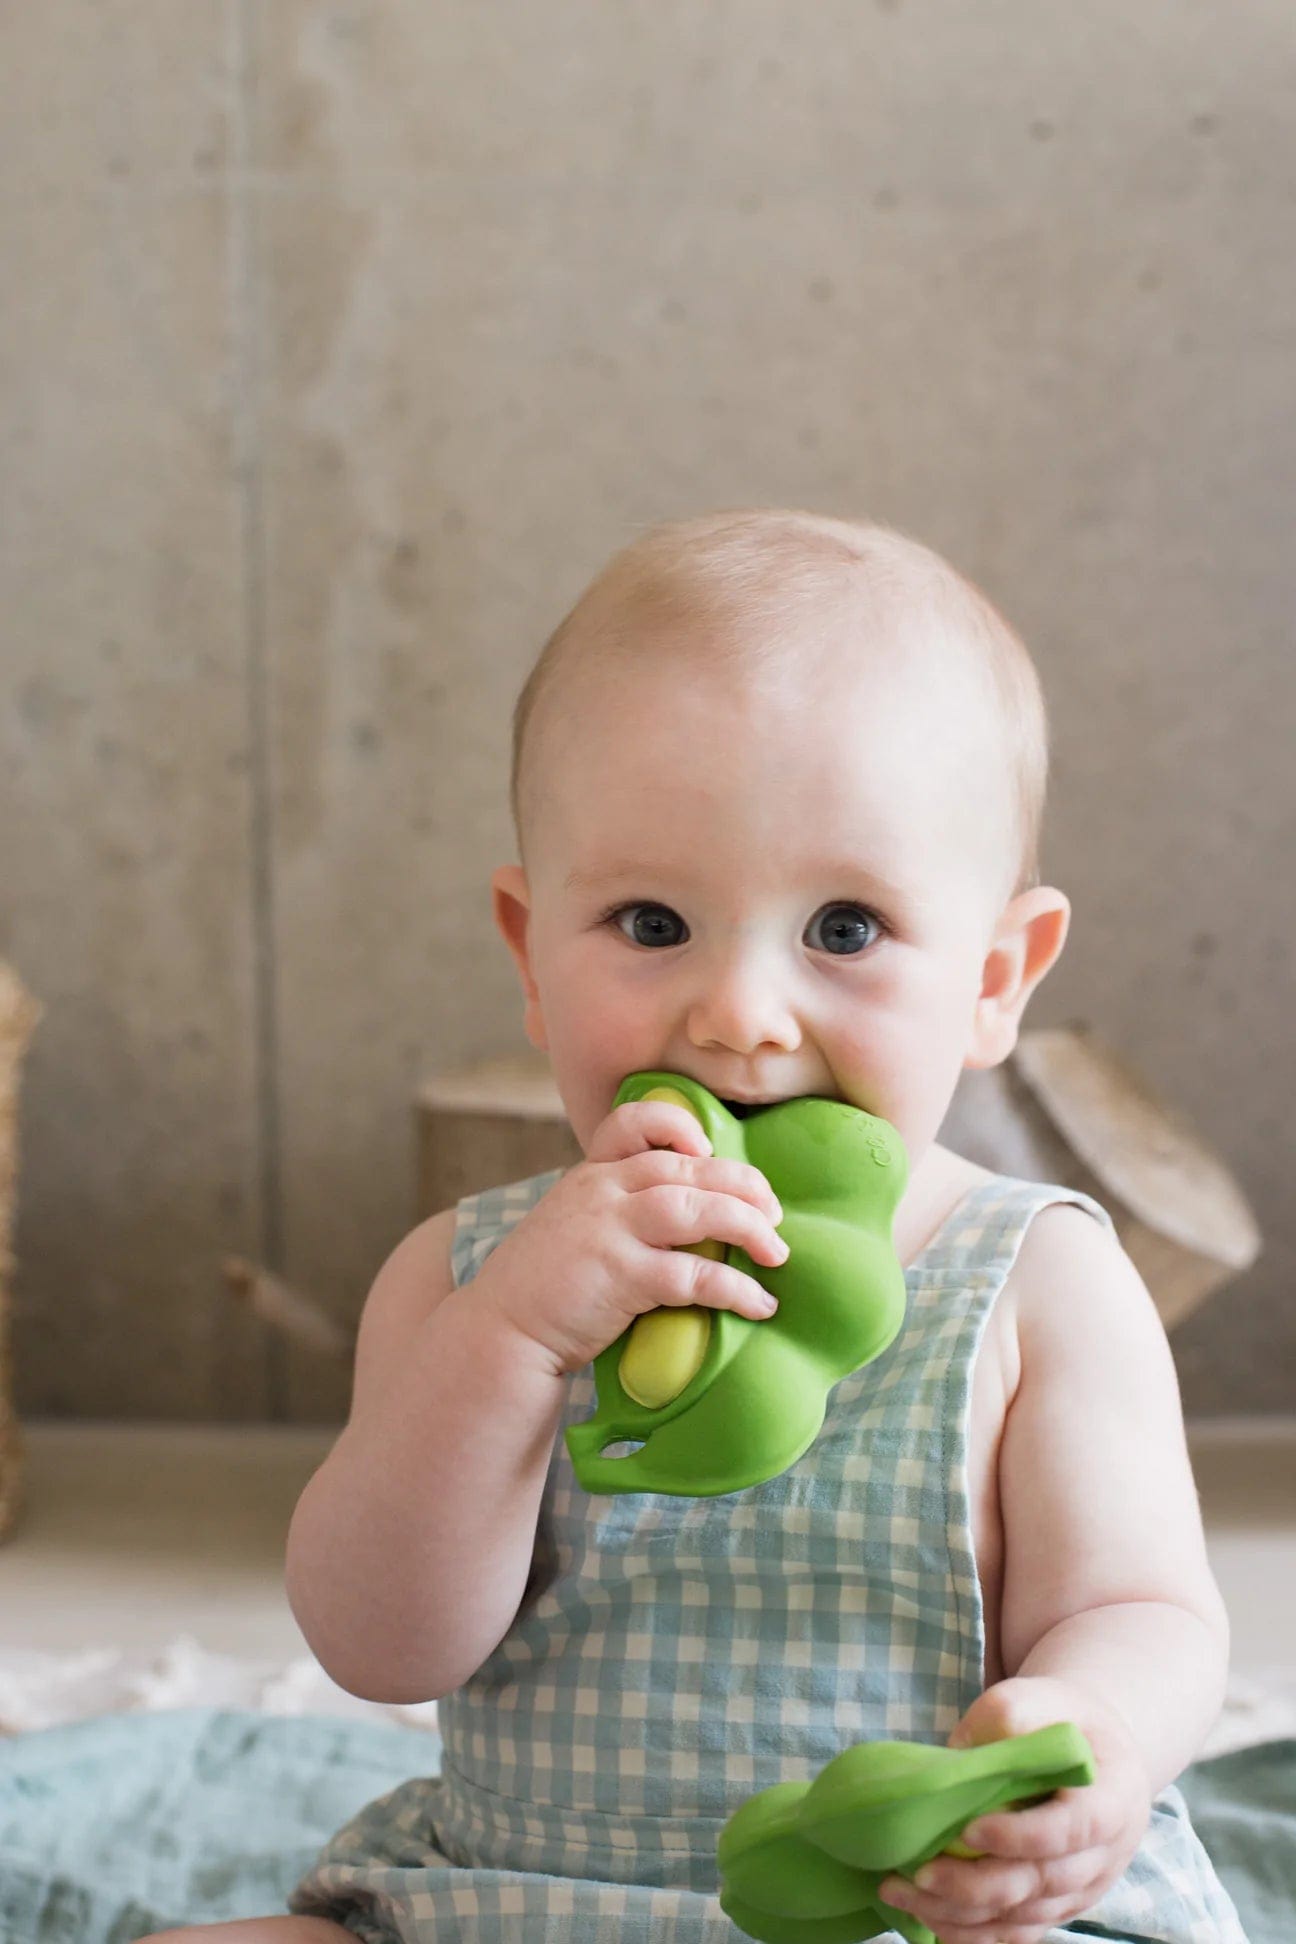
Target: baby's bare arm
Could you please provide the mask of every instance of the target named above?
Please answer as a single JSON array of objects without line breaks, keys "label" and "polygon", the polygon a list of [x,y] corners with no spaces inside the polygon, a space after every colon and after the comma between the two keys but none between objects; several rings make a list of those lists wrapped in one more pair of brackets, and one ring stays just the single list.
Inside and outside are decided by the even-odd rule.
[{"label": "baby's bare arm", "polygon": [[977,1698],[953,1729],[952,1746],[974,1746],[1070,1719],[1087,1735],[1095,1765],[1094,1780],[1034,1806],[979,1815],[960,1832],[968,1854],[933,1858],[910,1879],[884,1878],[880,1894],[953,1944],[995,1944],[1007,1937],[1035,1944],[1071,1918],[1093,1909],[1128,1866],[1147,1830],[1153,1797],[1192,1760],[1221,1703],[1227,1658],[1228,1624],[1206,1557],[1172,1359],[1150,1296],[1115,1239],[1082,1210],[1055,1206],[1035,1217],[1004,1295],[1017,1315],[1021,1376],[1004,1424],[998,1462],[1005,1545],[1001,1640],[1006,1676]]},{"label": "baby's bare arm", "polygon": [[563,1402],[563,1383],[531,1343],[491,1307],[489,1261],[463,1289],[453,1289],[449,1261],[455,1210],[446,1210],[408,1235],[380,1271],[365,1305],[358,1337],[352,1407],[347,1427],[297,1503],[288,1539],[287,1586],[291,1606],[314,1653],[338,1685],[372,1700],[403,1702],[438,1698],[468,1678],[503,1637],[521,1602],[532,1556],[540,1499]]},{"label": "baby's bare arm", "polygon": [[1080,1209],[1061,1206],[1042,1211],[1029,1229],[1013,1276],[1018,1298],[1022,1379],[1006,1420],[998,1461],[1005,1546],[1001,1641],[1006,1675],[1058,1677],[1094,1692],[1124,1716],[1144,1757],[1154,1793],[1187,1767],[1219,1713],[1226,1677],[1229,1622],[1207,1558],[1170,1347],[1146,1286],[1116,1240]]},{"label": "baby's bare arm", "polygon": [[699,1303],[764,1320],[776,1306],[755,1278],[696,1249],[708,1238],[746,1249],[771,1266],[788,1255],[774,1225],[783,1215],[766,1179],[753,1166],[715,1157],[696,1117],[676,1103],[642,1100],[615,1107],[592,1137],[587,1159],[560,1178],[495,1250],[466,1289],[451,1288],[450,1256],[455,1214],[448,1210],[409,1235],[380,1271],[361,1318],[351,1421],[297,1506],[288,1540],[288,1592],[294,1612],[318,1658],[339,1684],[371,1699],[397,1701],[439,1697],[469,1677],[504,1636],[521,1603],[532,1558],[538,1511],[571,1370],[581,1368],[650,1308]]}]

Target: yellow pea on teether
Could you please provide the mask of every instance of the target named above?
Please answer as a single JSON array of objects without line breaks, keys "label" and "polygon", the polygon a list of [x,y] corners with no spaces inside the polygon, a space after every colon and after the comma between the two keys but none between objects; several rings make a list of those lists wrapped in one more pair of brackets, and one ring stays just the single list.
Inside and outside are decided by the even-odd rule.
[{"label": "yellow pea on teether", "polygon": [[[635,1319],[616,1371],[625,1394],[646,1408],[659,1409],[679,1395],[696,1374],[704,1358],[711,1331],[711,1313],[701,1306],[658,1308]],[[683,1107],[700,1120],[689,1098],[676,1088],[657,1086],[644,1093],[643,1100],[658,1100]],[[686,1248],[715,1260],[723,1260],[726,1245],[714,1240],[706,1240]]]},{"label": "yellow pea on teether", "polygon": [[658,1308],[637,1318],[618,1367],[618,1376],[624,1392],[646,1408],[658,1409],[679,1395],[701,1367],[709,1335],[710,1320],[706,1311],[692,1305],[683,1309]]},{"label": "yellow pea on teether", "polygon": [[646,1090],[642,1096],[643,1101],[660,1101],[682,1107],[696,1119],[701,1119],[690,1100],[682,1090],[664,1085],[659,1085]]},{"label": "yellow pea on teether", "polygon": [[955,1838],[945,1849],[943,1853],[950,1856],[961,1859],[973,1860],[984,1856],[986,1852],[973,1849],[964,1844],[961,1840]]}]

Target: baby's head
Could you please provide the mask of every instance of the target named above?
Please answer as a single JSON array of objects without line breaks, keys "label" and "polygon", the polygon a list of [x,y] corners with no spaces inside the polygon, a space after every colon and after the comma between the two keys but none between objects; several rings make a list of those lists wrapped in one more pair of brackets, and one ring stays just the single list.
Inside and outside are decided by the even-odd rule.
[{"label": "baby's head", "polygon": [[984,595],[930,550],[887,528],[798,512],[755,510],[720,514],[657,528],[611,560],[547,643],[516,704],[511,797],[522,862],[494,873],[495,917],[523,975],[528,1037],[547,1051],[575,1134],[586,1145],[626,1072],[656,1068],[690,1074],[722,1098],[767,1099],[814,1093],[850,1100],[898,1126],[914,1165],[934,1138],[962,1067],[994,1065],[1010,1051],[1027,997],[1062,949],[1069,907],[1061,893],[1036,883],[1047,757],[1045,710],[1027,650]]}]

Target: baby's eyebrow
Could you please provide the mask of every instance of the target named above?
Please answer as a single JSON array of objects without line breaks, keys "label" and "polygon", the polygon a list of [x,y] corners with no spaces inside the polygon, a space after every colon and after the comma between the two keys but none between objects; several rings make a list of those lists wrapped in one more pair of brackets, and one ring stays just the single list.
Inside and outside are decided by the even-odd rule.
[{"label": "baby's eyebrow", "polygon": [[600,883],[641,876],[656,875],[666,875],[656,867],[637,864],[618,864],[608,867],[601,867],[583,870],[578,868],[569,873],[564,880],[564,889],[590,888]]},{"label": "baby's eyebrow", "polygon": [[[891,903],[922,903],[913,890],[906,891],[857,863],[827,861],[807,864],[799,875],[807,882],[814,880],[829,882],[836,879],[842,889],[854,886],[872,898]],[[564,890],[585,889],[626,879],[659,880],[679,875],[679,865],[668,868],[636,861],[571,871],[564,879]]]}]

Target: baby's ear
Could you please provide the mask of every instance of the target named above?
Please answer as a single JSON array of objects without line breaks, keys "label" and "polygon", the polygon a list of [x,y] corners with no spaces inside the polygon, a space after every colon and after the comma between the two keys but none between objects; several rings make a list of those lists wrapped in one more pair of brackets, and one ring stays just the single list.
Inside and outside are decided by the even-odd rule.
[{"label": "baby's ear", "polygon": [[529,946],[531,895],[524,870],[519,864],[496,868],[491,877],[492,901],[495,921],[517,965],[526,1000],[524,1027],[531,1044],[541,1051],[547,1050],[547,1036],[540,1005],[539,993],[532,970]]},{"label": "baby's ear", "polygon": [[1064,946],[1070,919],[1070,902],[1060,890],[1043,885],[1021,893],[1008,903],[999,921],[983,966],[981,991],[975,1007],[973,1029],[963,1067],[977,1069],[997,1066],[1010,1054],[1016,1044],[1021,1018],[1031,993],[1056,962]]}]

